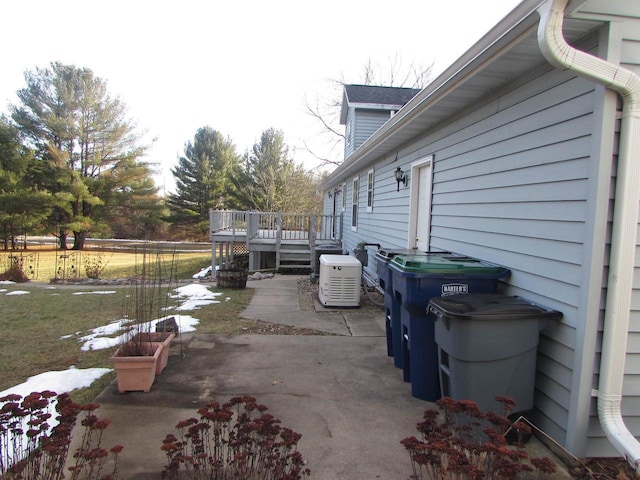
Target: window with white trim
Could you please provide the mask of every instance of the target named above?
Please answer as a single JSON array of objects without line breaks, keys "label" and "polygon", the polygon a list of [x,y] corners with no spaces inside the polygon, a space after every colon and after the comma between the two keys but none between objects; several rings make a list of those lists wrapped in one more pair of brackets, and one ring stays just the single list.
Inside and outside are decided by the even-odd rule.
[{"label": "window with white trim", "polygon": [[374,170],[372,169],[368,171],[367,178],[367,212],[371,212],[373,210],[374,180]]},{"label": "window with white trim", "polygon": [[351,225],[353,231],[357,230],[358,201],[359,179],[358,177],[355,177],[352,182],[352,214]]}]

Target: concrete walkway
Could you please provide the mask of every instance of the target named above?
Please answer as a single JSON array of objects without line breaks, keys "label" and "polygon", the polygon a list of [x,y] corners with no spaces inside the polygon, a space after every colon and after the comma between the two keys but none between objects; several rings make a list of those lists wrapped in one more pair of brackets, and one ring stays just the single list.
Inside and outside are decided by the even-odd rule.
[{"label": "concrete walkway", "polygon": [[248,282],[248,288],[255,288],[255,294],[243,317],[315,329],[334,334],[313,336],[259,335],[230,336],[186,334],[175,340],[167,368],[156,380],[151,392],[119,394],[114,382],[95,399],[102,407],[95,413],[112,421],[105,433],[103,445],[123,444],[125,448],[119,459],[120,479],[157,479],[167,461],[160,449],[162,440],[180,420],[197,416],[196,409],[210,401],[226,401],[236,395],[252,395],[286,426],[303,435],[298,446],[315,479],[394,480],[407,479],[411,473],[409,458],[399,440],[417,433],[415,427],[425,411],[434,405],[412,397],[409,384],[402,381],[402,375],[387,355],[382,312],[374,316],[361,314],[358,310],[324,311],[302,311],[298,303],[297,277],[277,276],[272,279]]}]

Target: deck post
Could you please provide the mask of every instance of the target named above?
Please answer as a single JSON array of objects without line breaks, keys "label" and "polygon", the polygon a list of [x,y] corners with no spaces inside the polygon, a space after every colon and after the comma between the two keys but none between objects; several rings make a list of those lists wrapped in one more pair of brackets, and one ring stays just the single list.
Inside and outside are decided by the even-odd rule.
[{"label": "deck post", "polygon": [[211,278],[215,277],[216,273],[216,242],[213,238],[214,223],[214,217],[215,213],[211,207],[209,210],[209,240],[211,243]]},{"label": "deck post", "polygon": [[281,255],[282,231],[282,213],[278,211],[276,219],[276,237],[275,241],[276,257],[276,269],[278,270],[280,269]]},{"label": "deck post", "polygon": [[310,265],[314,265],[315,254],[317,234],[317,224],[318,216],[313,214],[309,214],[309,233],[308,237],[309,239],[310,257],[309,262],[310,260]]}]

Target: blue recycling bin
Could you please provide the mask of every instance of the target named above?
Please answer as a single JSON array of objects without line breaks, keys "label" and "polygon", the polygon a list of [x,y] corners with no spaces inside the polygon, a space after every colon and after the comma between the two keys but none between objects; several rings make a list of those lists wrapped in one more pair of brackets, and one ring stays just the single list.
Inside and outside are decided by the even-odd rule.
[{"label": "blue recycling bin", "polygon": [[434,335],[434,321],[427,316],[427,307],[431,298],[436,297],[473,293],[495,293],[499,280],[507,277],[510,272],[507,268],[470,257],[436,254],[423,255],[397,255],[388,263],[392,276],[393,300],[400,305],[400,328],[403,380],[411,383],[411,390],[414,397],[429,401],[435,401],[441,397],[440,388],[438,358],[438,349]]},{"label": "blue recycling bin", "polygon": [[382,247],[376,253],[377,269],[378,281],[384,292],[385,308],[385,325],[387,348],[387,356],[394,356],[394,367],[402,368],[401,342],[400,329],[400,305],[396,301],[393,293],[392,280],[392,273],[389,267],[389,262],[397,255],[414,255],[418,252],[414,249],[402,249],[386,248]]},{"label": "blue recycling bin", "polygon": [[454,256],[461,259],[464,256],[449,252],[419,252],[415,249],[387,248],[382,247],[376,253],[378,281],[384,292],[385,308],[385,328],[387,347],[387,355],[393,357],[394,361],[394,366],[398,368],[403,368],[402,341],[400,311],[401,305],[396,299],[393,289],[393,276],[392,272],[389,268],[389,263],[396,255],[413,256],[439,255],[448,256]]}]

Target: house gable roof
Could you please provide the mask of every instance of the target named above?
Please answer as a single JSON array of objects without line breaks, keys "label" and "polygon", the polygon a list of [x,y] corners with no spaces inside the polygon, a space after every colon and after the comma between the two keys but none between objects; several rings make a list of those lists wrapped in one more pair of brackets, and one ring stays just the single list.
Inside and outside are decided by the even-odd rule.
[{"label": "house gable roof", "polygon": [[353,84],[344,86],[340,120],[340,124],[345,124],[348,110],[349,107],[355,107],[388,110],[398,110],[421,91],[420,90],[411,88],[364,85],[358,85]]},{"label": "house gable roof", "polygon": [[[541,52],[537,40],[537,28],[539,21],[537,9],[545,0],[523,0],[519,5],[457,60],[426,87],[417,94],[328,176],[323,186],[326,190],[332,188],[385,157],[394,158],[398,150],[425,132],[442,125],[458,113],[475,104],[515,79],[542,65],[548,65]],[[588,0],[574,0],[570,5],[564,24],[565,37],[570,43],[582,38],[602,24],[600,20],[573,18],[569,16]]]}]

